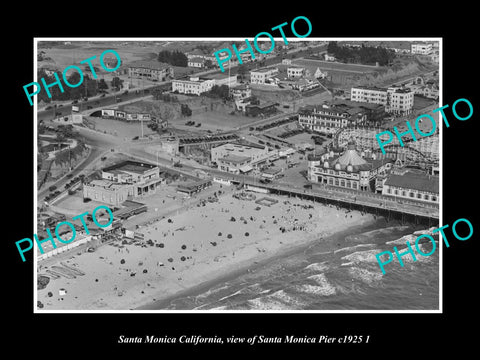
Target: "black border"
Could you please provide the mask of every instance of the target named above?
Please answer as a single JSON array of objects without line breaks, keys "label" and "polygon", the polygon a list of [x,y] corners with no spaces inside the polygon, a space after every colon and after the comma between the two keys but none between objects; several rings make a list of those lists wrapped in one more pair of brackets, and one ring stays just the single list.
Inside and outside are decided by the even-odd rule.
[{"label": "black border", "polygon": [[475,311],[475,270],[478,230],[468,242],[450,241],[450,248],[444,248],[443,314],[153,314],[33,314],[33,272],[32,257],[22,264],[14,242],[33,233],[33,142],[33,107],[28,106],[22,86],[33,81],[33,37],[161,37],[194,36],[203,37],[252,36],[301,15],[309,18],[314,28],[310,37],[443,37],[443,104],[452,104],[457,98],[468,98],[474,106],[474,116],[467,121],[450,120],[450,128],[443,128],[443,224],[451,224],[458,218],[468,218],[477,229],[478,216],[471,205],[475,203],[476,183],[475,172],[478,167],[475,145],[478,95],[474,93],[476,73],[475,37],[476,22],[472,15],[476,9],[458,5],[445,9],[439,4],[426,9],[406,3],[390,3],[382,5],[364,5],[353,8],[348,4],[336,4],[334,9],[324,3],[278,3],[263,12],[256,4],[252,6],[242,3],[204,3],[197,12],[183,3],[174,10],[169,6],[140,4],[138,14],[134,14],[125,6],[112,10],[91,11],[89,5],[80,6],[75,14],[65,10],[59,13],[46,6],[30,19],[22,14],[23,33],[12,35],[12,29],[5,29],[6,47],[10,53],[4,66],[8,81],[4,86],[4,142],[4,190],[7,197],[4,227],[7,235],[4,244],[5,273],[4,297],[7,302],[4,312],[13,314],[7,344],[15,348],[27,342],[37,351],[63,356],[73,351],[77,354],[92,354],[93,350],[146,351],[158,356],[165,356],[157,350],[179,350],[180,345],[118,345],[117,340],[120,334],[134,336],[195,334],[205,336],[235,336],[247,337],[260,334],[271,336],[298,335],[321,335],[340,336],[345,334],[370,335],[370,343],[353,346],[277,345],[251,346],[184,346],[187,350],[215,352],[274,350],[313,351],[312,355],[339,350],[366,351],[371,354],[380,347],[387,350],[382,356],[397,353],[413,354],[414,348],[431,355],[433,348],[461,347],[462,351],[474,344],[474,330],[467,328]]}]

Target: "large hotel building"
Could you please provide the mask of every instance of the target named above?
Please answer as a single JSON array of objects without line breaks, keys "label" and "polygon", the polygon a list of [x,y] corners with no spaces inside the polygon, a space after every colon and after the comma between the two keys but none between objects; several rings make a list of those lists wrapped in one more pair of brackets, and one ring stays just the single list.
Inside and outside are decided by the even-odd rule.
[{"label": "large hotel building", "polygon": [[411,113],[413,109],[414,99],[414,93],[411,89],[395,87],[383,88],[360,86],[351,88],[351,101],[378,104],[384,105],[386,112],[395,114],[406,115]]},{"label": "large hotel building", "polygon": [[353,103],[346,100],[318,106],[308,105],[299,109],[299,124],[303,127],[315,131],[328,134],[335,134],[339,129],[344,128],[350,125],[364,125],[368,122],[375,122],[382,118],[385,108],[381,105],[364,103],[362,104]]}]

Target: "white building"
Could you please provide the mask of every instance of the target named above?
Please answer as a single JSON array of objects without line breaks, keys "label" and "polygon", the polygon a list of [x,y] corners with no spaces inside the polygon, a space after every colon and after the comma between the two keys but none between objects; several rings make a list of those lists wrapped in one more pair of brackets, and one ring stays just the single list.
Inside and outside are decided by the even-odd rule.
[{"label": "white building", "polygon": [[332,62],[336,60],[337,59],[333,56],[326,53],[324,55],[325,61],[332,61]]},{"label": "white building", "polygon": [[195,58],[188,59],[188,64],[187,62],[188,67],[201,68],[203,68],[205,65],[205,59],[201,57],[193,57]]},{"label": "white building", "polygon": [[254,70],[250,71],[250,80],[251,84],[265,84],[267,79],[268,79],[279,72],[278,68],[266,68],[262,69]]},{"label": "white building", "polygon": [[370,87],[364,86],[357,87],[351,88],[351,101],[380,104],[385,105],[387,104],[387,92],[385,88]]},{"label": "white building", "polygon": [[231,76],[220,74],[216,74],[216,75],[205,77],[209,79],[214,80],[215,84],[215,85],[219,86],[226,85],[230,87],[233,87],[237,85],[237,75],[231,75]]},{"label": "white building", "polygon": [[411,172],[407,172],[403,175],[397,174],[391,174],[384,182],[382,191],[382,195],[413,200],[430,203],[438,203],[439,199],[439,179],[437,176],[418,174]]},{"label": "white building", "polygon": [[305,68],[299,67],[288,67],[287,70],[287,76],[290,78],[296,78],[301,77],[305,75]]},{"label": "white building", "polygon": [[324,79],[328,76],[328,72],[322,72],[318,66],[314,74],[314,76],[316,79],[320,79],[318,78]]},{"label": "white building", "polygon": [[414,54],[425,55],[429,55],[431,54],[433,49],[433,45],[430,43],[417,43],[411,45],[411,53]]},{"label": "white building", "polygon": [[340,155],[336,155],[332,152],[324,154],[320,156],[309,156],[308,161],[308,179],[312,182],[327,184],[333,186],[357,190],[370,191],[374,191],[375,187],[375,179],[379,176],[385,176],[390,170],[392,166],[392,160],[388,159],[383,159],[379,160],[373,159],[364,159],[357,151],[354,143],[350,142],[345,152]]},{"label": "white building", "polygon": [[390,87],[387,90],[387,104],[385,108],[386,112],[397,114],[401,114],[405,115],[411,113],[413,109],[414,99],[414,92],[410,89],[406,88]]},{"label": "white building", "polygon": [[151,61],[139,60],[129,64],[128,72],[130,77],[139,78],[145,78],[151,80],[165,81],[167,77],[174,77],[174,72],[173,67],[168,64],[166,64],[156,61]]},{"label": "white building", "polygon": [[357,87],[351,88],[351,101],[377,104],[384,105],[386,112],[398,114],[408,114],[412,112],[414,101],[414,93],[411,89],[392,86],[387,89],[374,87],[359,86]]},{"label": "white building", "polygon": [[199,95],[205,92],[210,91],[215,84],[215,80],[211,79],[201,79],[198,77],[190,77],[190,80],[172,80],[172,91],[174,92],[176,91],[181,94],[192,94]]},{"label": "white building", "polygon": [[250,172],[253,168],[265,163],[269,160],[273,160],[278,158],[278,150],[269,151],[268,147],[251,144],[247,145],[238,143],[228,143],[211,149],[211,161],[216,163],[219,170],[237,174],[241,172]]}]

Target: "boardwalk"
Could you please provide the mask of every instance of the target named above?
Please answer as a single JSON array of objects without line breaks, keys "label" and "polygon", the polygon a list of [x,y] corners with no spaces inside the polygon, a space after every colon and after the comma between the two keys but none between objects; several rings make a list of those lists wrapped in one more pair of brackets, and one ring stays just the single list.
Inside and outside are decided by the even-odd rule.
[{"label": "boardwalk", "polygon": [[253,186],[266,189],[270,192],[282,195],[295,196],[315,201],[334,203],[344,207],[360,209],[377,214],[383,214],[388,213],[412,216],[426,219],[439,220],[439,210],[438,205],[432,204],[423,204],[416,202],[390,198],[377,194],[365,192],[359,192],[329,187],[315,187],[312,189],[300,189],[284,184],[263,184],[246,182],[244,185],[248,187]]}]

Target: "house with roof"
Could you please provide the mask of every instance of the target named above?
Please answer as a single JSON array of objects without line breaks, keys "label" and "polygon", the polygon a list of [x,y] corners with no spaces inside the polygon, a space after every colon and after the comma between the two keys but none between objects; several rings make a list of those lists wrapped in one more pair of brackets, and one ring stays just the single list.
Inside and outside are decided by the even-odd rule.
[{"label": "house with roof", "polygon": [[390,174],[386,179],[383,185],[382,194],[391,197],[408,199],[428,203],[439,203],[439,177],[435,175],[431,175],[423,173],[415,172],[411,170],[404,173],[403,174],[395,173]]},{"label": "house with roof", "polygon": [[201,68],[205,67],[205,62],[206,62],[205,58],[201,57],[192,57],[194,58],[189,58],[187,64],[188,67]]},{"label": "house with roof", "polygon": [[145,60],[139,60],[133,62],[129,64],[128,69],[128,73],[130,77],[138,78],[142,78],[150,80],[165,81],[168,77],[172,78],[174,75],[174,71],[171,65],[153,60],[149,61]]}]

